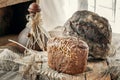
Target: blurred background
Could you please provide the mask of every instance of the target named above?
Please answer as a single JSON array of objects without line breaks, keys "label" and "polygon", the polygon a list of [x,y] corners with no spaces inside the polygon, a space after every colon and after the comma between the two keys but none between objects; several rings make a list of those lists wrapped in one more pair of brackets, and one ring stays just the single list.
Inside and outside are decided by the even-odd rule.
[{"label": "blurred background", "polygon": [[120,0],[0,0],[0,44],[4,44],[7,40],[9,38],[17,40],[17,37],[20,32],[26,27],[27,19],[26,21],[26,16],[28,13],[27,9],[28,9],[30,3],[35,2],[35,1],[40,5],[41,9],[42,18],[43,22],[43,27],[48,31],[49,31],[53,29],[57,26],[63,26],[66,21],[70,18],[75,11],[82,10],[88,10],[99,14],[99,15],[104,17],[108,19],[110,24],[112,28],[113,33],[120,33],[120,26],[119,28],[120,20]]},{"label": "blurred background", "polygon": [[40,5],[42,9],[43,15],[42,13],[43,19],[43,24],[46,29],[46,30],[50,30],[57,26],[62,26],[68,19],[69,18],[70,18],[75,11],[80,10],[88,10],[96,13],[108,19],[110,24],[111,24],[112,30],[115,33],[120,33],[120,26],[119,28],[120,20],[120,0],[51,0],[53,1],[47,0],[40,0]]}]

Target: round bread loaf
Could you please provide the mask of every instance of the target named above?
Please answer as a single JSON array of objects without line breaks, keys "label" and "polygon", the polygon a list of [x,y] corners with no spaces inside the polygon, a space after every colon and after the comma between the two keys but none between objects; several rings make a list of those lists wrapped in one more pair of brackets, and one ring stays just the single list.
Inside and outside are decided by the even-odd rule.
[{"label": "round bread loaf", "polygon": [[73,37],[61,38],[63,37],[59,38],[55,37],[57,38],[52,38],[49,40],[48,41],[47,49],[48,53],[48,63],[49,67],[53,69],[59,71],[57,72],[61,72],[69,74],[78,74],[84,72],[86,68],[87,63],[88,53],[89,49],[87,44],[83,41],[79,39]]},{"label": "round bread loaf", "polygon": [[95,58],[100,58],[104,59],[110,54],[112,33],[111,27],[107,19],[98,15],[98,14],[88,11],[84,10],[82,11],[78,11],[74,13],[70,19],[67,19],[69,20],[65,23],[64,28],[65,26],[64,35],[75,36],[79,37],[80,38],[88,44],[90,51],[90,55],[91,55]]}]

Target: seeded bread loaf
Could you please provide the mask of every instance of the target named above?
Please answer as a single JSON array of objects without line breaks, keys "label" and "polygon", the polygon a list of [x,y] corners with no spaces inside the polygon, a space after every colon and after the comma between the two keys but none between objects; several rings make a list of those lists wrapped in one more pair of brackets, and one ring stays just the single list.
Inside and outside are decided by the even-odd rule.
[{"label": "seeded bread loaf", "polygon": [[88,53],[89,49],[87,44],[83,41],[79,39],[72,37],[64,38],[60,37],[62,38],[53,38],[49,40],[48,41],[47,49],[48,53],[48,63],[49,67],[53,69],[59,71],[57,72],[61,72],[69,74],[78,74],[84,72],[85,69],[87,64]]}]

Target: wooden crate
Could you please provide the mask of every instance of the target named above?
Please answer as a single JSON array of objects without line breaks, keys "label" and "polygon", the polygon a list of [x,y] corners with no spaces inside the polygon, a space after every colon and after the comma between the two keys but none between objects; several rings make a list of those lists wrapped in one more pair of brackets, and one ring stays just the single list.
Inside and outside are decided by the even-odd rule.
[{"label": "wooden crate", "polygon": [[0,8],[12,5],[24,2],[31,1],[33,0],[0,0]]}]

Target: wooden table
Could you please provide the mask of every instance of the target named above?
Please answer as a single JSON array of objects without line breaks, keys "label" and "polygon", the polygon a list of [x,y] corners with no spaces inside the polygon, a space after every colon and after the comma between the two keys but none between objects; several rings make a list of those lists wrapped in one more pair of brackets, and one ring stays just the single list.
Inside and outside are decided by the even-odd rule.
[{"label": "wooden table", "polygon": [[[41,80],[45,80],[47,77],[47,80],[111,80],[110,74],[105,75],[101,74],[101,72],[108,68],[107,61],[105,60],[92,60],[88,62],[87,69],[85,73],[81,74],[74,75],[70,75],[62,73],[58,73],[58,72],[53,70],[49,68],[47,62],[41,64],[41,69],[43,72],[44,78],[41,78]],[[44,75],[44,70],[46,72]]]}]

